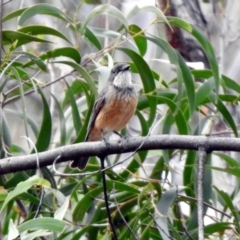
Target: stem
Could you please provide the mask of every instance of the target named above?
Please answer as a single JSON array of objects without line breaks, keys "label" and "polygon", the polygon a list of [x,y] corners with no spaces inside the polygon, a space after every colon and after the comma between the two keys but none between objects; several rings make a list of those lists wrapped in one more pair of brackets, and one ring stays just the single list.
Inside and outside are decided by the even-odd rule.
[{"label": "stem", "polygon": [[[111,227],[111,230],[113,234],[113,238],[116,240],[118,240],[115,230],[114,225],[112,220],[110,211],[108,203],[108,199],[107,190],[106,180],[105,171],[101,171],[102,175],[103,188],[105,204],[108,218],[109,223]],[[106,157],[102,156],[100,157],[101,167],[102,170],[105,169],[104,162],[105,158]]]},{"label": "stem", "polygon": [[199,147],[198,156],[198,171],[197,176],[198,174],[197,184],[197,188],[198,206],[198,239],[200,240],[204,240],[204,222],[203,203],[203,192],[204,170],[204,166],[207,153],[204,147]]}]

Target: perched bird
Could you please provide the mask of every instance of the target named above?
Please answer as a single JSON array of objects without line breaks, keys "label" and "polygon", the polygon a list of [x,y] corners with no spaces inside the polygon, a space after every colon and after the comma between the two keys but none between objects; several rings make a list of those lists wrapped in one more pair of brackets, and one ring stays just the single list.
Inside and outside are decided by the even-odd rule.
[{"label": "perched bird", "polygon": [[[131,74],[130,70],[130,66],[127,64],[118,63],[112,68],[110,76],[105,87],[100,93],[94,105],[90,118],[86,137],[85,141],[100,141],[107,134],[111,132],[117,132],[124,128],[128,122],[135,112],[138,100],[137,94],[132,84]],[[89,157],[81,157],[72,161],[69,166],[72,168],[78,168],[81,170],[85,169]]]}]

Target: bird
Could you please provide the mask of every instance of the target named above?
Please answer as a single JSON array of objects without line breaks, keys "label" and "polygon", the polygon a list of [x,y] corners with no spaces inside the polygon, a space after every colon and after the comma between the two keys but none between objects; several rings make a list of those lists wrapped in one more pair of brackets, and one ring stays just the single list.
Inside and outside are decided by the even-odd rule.
[{"label": "bird", "polygon": [[[118,132],[126,126],[130,119],[134,114],[136,110],[138,99],[137,93],[132,83],[132,79],[129,65],[125,63],[117,63],[112,69],[108,80],[106,85],[99,94],[94,104],[92,112],[89,120],[85,142],[94,141],[99,141],[103,139],[106,134],[114,132],[114,133],[118,134]],[[80,170],[84,170],[87,164],[89,157],[80,156],[80,157],[70,162],[69,167],[72,168],[77,168]]]}]

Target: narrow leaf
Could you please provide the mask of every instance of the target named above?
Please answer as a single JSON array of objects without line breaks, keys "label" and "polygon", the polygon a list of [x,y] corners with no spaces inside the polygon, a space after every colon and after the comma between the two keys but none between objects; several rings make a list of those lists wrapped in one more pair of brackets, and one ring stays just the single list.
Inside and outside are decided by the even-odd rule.
[{"label": "narrow leaf", "polygon": [[34,185],[39,185],[48,188],[50,187],[50,183],[44,179],[39,177],[40,176],[35,175],[31,177],[30,178],[23,182],[20,182],[15,188],[15,189],[8,194],[4,202],[0,211],[0,214],[4,208],[5,208],[7,204],[17,196],[25,192],[29,189]]},{"label": "narrow leaf", "polygon": [[102,14],[106,14],[112,16],[116,18],[124,25],[125,29],[128,29],[128,23],[121,11],[119,10],[115,7],[109,4],[101,4],[95,8],[89,13],[87,18],[83,24],[82,27],[82,31],[88,23],[90,21],[97,16]]},{"label": "narrow leaf", "polygon": [[48,149],[50,142],[51,138],[52,124],[51,114],[50,111],[49,106],[41,90],[39,88],[39,92],[42,99],[43,107],[43,115],[41,127],[38,136],[36,143],[36,148],[38,152],[44,151]]},{"label": "narrow leaf", "polygon": [[41,38],[39,38],[26,34],[16,31],[8,30],[4,30],[2,31],[3,43],[2,41],[3,46],[6,45],[14,43],[16,41],[17,41],[14,47],[15,48],[16,48],[25,44],[32,42],[39,42],[48,43],[52,43],[52,42],[45,40]]},{"label": "narrow leaf", "polygon": [[28,8],[21,8],[23,9],[19,9],[15,11],[11,12],[3,17],[2,20],[2,22],[4,22],[16,17],[18,17]]},{"label": "narrow leaf", "polygon": [[218,97],[218,93],[220,84],[220,77],[219,73],[218,62],[215,55],[213,47],[206,36],[195,26],[190,24],[185,21],[175,17],[168,17],[168,19],[170,23],[171,24],[181,28],[193,35],[198,41],[201,45],[207,57],[211,67],[213,74],[215,82],[216,94],[217,92],[216,97]]},{"label": "narrow leaf", "polygon": [[86,70],[78,64],[74,63],[75,62],[65,61],[58,61],[55,63],[59,63],[66,64],[72,67],[81,74],[84,79],[88,84],[91,91],[96,97],[98,94],[96,87],[93,80]]},{"label": "narrow leaf", "polygon": [[45,229],[50,231],[53,232],[62,232],[66,224],[65,222],[49,217],[41,217],[43,218],[38,218],[27,221],[18,226],[18,229],[20,233],[24,232],[25,231],[29,231]]},{"label": "narrow leaf", "polygon": [[56,36],[63,39],[69,43],[71,44],[67,37],[60,32],[55,29],[46,26],[36,25],[30,25],[32,26],[28,26],[18,29],[18,31],[26,34],[33,35],[49,35]]},{"label": "narrow leaf", "polygon": [[141,56],[144,56],[147,50],[147,43],[146,38],[142,37],[144,34],[144,33],[140,27],[136,25],[133,24],[129,26],[129,32],[133,38],[133,39],[137,46],[139,50]]},{"label": "narrow leaf", "polygon": [[18,24],[21,26],[31,18],[36,15],[41,14],[49,15],[54,16],[67,22],[68,22],[67,17],[68,19],[67,15],[60,10],[54,6],[49,4],[41,3],[28,8],[23,12],[18,21]]},{"label": "narrow leaf", "polygon": [[65,82],[67,86],[69,95],[68,95],[70,99],[69,98],[70,102],[72,111],[72,116],[74,127],[77,135],[80,130],[81,125],[80,127],[80,125],[81,121],[79,113],[77,104],[72,91],[67,82]]}]

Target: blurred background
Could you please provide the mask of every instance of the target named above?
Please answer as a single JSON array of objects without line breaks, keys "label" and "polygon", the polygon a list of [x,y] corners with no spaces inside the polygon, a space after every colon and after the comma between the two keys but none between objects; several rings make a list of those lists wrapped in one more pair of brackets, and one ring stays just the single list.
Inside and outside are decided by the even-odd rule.
[{"label": "blurred background", "polygon": [[[91,16],[92,11],[103,4],[108,4],[117,8],[127,19],[129,25],[136,25],[149,36],[158,36],[167,41],[182,57],[191,70],[202,70],[211,68],[209,61],[199,42],[190,34],[174,25],[171,30],[167,24],[154,24],[157,9],[153,11],[151,7],[161,10],[166,16],[177,17],[196,26],[210,42],[214,49],[220,74],[228,77],[240,84],[240,50],[239,46],[240,28],[240,0],[113,0],[88,0],[84,1],[70,0],[66,1],[62,0],[41,1],[33,0],[3,0],[1,11],[3,17],[22,8],[27,8],[40,3],[46,3],[58,8],[73,20],[74,24],[82,23]],[[98,39],[94,40],[96,45],[91,44],[80,33],[68,30],[73,26],[58,18],[48,15],[37,14],[23,24],[19,24],[20,15],[2,23],[2,29],[16,31],[25,26],[38,25],[50,27],[59,31],[66,38],[49,35],[39,36],[54,43],[38,42],[25,44],[18,48],[11,59],[18,57],[17,61],[22,62],[30,61],[21,52],[27,52],[38,56],[56,48],[74,47],[80,52],[82,59],[88,59],[100,50],[96,47],[98,40],[101,44],[102,49],[108,49],[109,45],[117,39],[122,41],[128,38],[127,33],[121,32],[122,22],[112,14],[102,14],[90,19],[87,24]],[[29,76],[41,86],[56,81],[43,90],[47,100],[52,118],[52,134],[49,149],[73,143],[76,136],[72,111],[72,107],[68,99],[68,85],[77,87],[77,81],[86,81],[77,71],[71,73],[72,69],[71,65],[59,63],[70,59],[64,56],[58,56],[57,61],[51,59],[47,64],[47,71],[41,71],[33,67],[28,70]],[[27,136],[35,142],[36,138],[34,127],[38,128],[42,123],[43,101],[35,91],[24,98],[15,99],[16,92],[11,91],[20,84],[9,74],[0,80],[5,82],[1,102],[8,98],[4,105],[4,115],[11,140],[18,149],[15,154],[29,154],[32,150],[32,145],[20,136]],[[173,84],[171,90],[174,94],[178,94],[177,84],[174,80],[178,73],[175,65],[169,62],[169,56],[163,50],[148,40],[143,56],[152,71],[156,72],[159,79],[155,79],[156,89],[162,89],[163,83]],[[227,127],[221,116],[213,121],[215,110],[212,106],[208,108],[201,106],[200,110],[195,112],[188,124],[192,130],[191,135],[233,136],[233,132]],[[110,55],[107,51],[105,55],[90,61],[85,67],[96,85],[99,92],[106,82],[114,62],[131,61],[130,57],[120,51],[112,51]],[[169,164],[162,173],[159,179],[168,181],[172,186],[184,186],[183,174],[188,154],[177,151],[169,158]],[[212,171],[209,180],[211,184],[232,195],[235,206],[239,208],[238,179],[232,174],[226,172]],[[163,126],[169,107],[162,104],[157,107],[157,116],[151,128],[150,134],[164,134]],[[83,127],[86,113],[90,109],[83,90],[74,93],[74,95]],[[144,162],[144,170],[139,170],[139,176],[144,177],[146,172],[151,173],[159,159],[159,152],[152,151]],[[139,135],[143,132],[141,123],[136,114],[123,133],[129,135]],[[54,95],[61,104],[65,120],[66,134],[65,140],[61,142],[61,134],[59,130],[62,118],[58,108],[58,103],[50,96]],[[134,84],[139,93],[140,97],[144,97],[142,81],[138,71],[132,66]],[[236,101],[232,104],[228,104],[227,108],[238,128],[239,122],[239,108]],[[226,168],[228,164],[215,155],[211,160],[211,166]],[[32,127],[26,127],[24,117],[16,114],[18,112],[25,112],[30,120],[32,119]],[[131,40],[123,43],[123,47],[136,51],[136,47]],[[205,221],[212,223],[213,216],[219,218],[217,214],[208,210],[209,215]],[[195,77],[196,90],[204,82],[201,78]],[[225,153],[239,162],[239,153]],[[116,167],[115,171],[119,173],[124,167],[131,163],[132,157],[125,165]],[[221,87],[220,93],[230,95],[232,92]],[[7,53],[7,47],[2,47],[1,52],[2,59]],[[175,125],[169,130],[170,134],[179,132]],[[184,208],[184,214],[188,214],[189,208],[185,203]],[[115,161],[117,156],[109,156],[109,162]],[[118,159],[123,160],[129,154],[122,154]],[[142,115],[147,119],[149,112],[143,111]],[[78,140],[83,140],[84,132]],[[164,18],[158,22],[164,23]],[[220,206],[216,201],[215,207]],[[139,8],[145,9],[139,12]],[[1,157],[7,157],[3,153]]]}]

